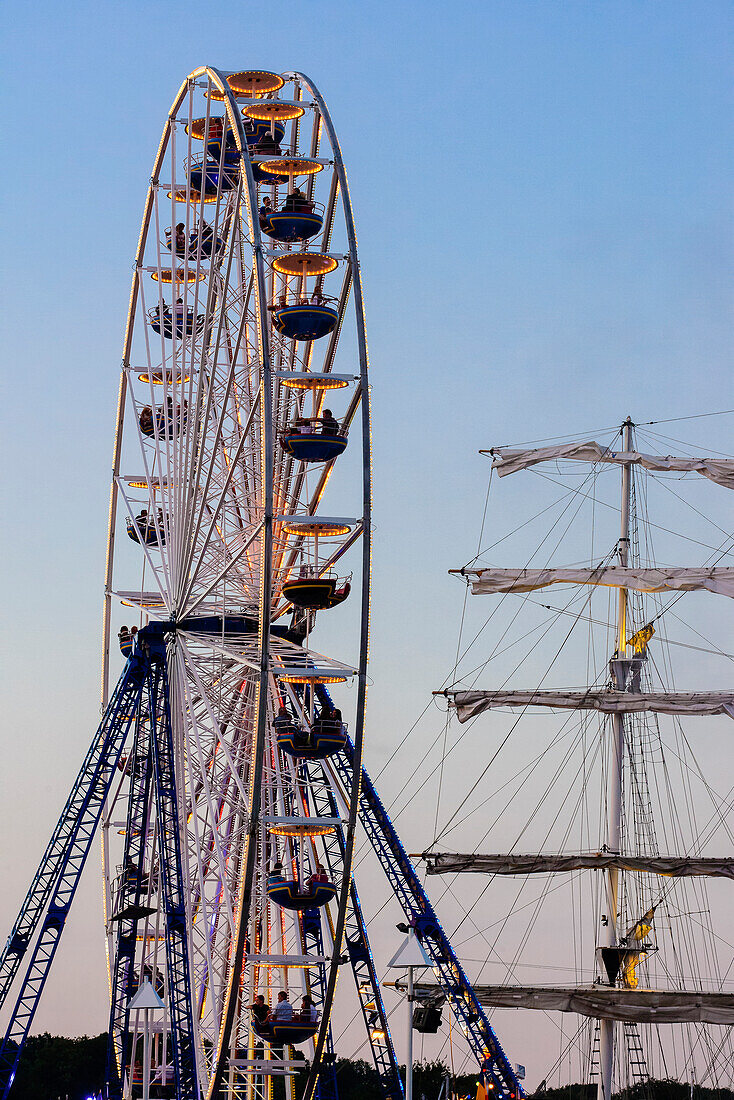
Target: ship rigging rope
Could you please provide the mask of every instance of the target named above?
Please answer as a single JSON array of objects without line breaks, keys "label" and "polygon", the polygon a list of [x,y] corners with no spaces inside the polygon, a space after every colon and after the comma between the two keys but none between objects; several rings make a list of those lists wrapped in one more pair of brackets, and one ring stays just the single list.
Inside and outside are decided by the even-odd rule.
[{"label": "ship rigging rope", "polygon": [[[576,517],[583,504],[582,498],[576,509],[570,517],[565,527],[559,536],[554,547],[551,551],[547,561],[551,558],[558,548]],[[440,775],[443,776],[444,765],[447,753],[446,750],[447,737],[449,722],[449,714],[447,714],[444,727],[443,748],[440,764]],[[437,843],[440,838],[445,832],[445,827],[441,834],[437,833],[438,827],[438,821],[441,786],[439,783],[439,787],[434,825],[434,836],[432,844]],[[486,660],[468,675],[474,676],[471,686],[475,683],[477,678],[489,662],[496,656],[497,646],[495,648]],[[524,599],[520,603],[514,615],[502,635],[498,643],[499,644],[503,641],[512,625],[516,620],[520,614],[524,604]],[[487,495],[479,540],[480,546],[486,520],[487,508],[489,497],[489,489],[491,485],[491,472],[490,474],[490,481],[488,486]],[[538,639],[528,653],[526,653],[519,665],[511,672],[505,682],[514,674],[539,643],[541,639]],[[596,470],[592,468],[584,482],[585,485],[586,480],[590,480],[595,484],[596,478]],[[460,659],[458,655],[460,649],[461,633],[457,647],[457,655],[454,666],[453,672],[455,673]],[[496,757],[502,749],[514,730],[514,725],[509,732],[506,739],[497,751],[497,753],[493,759],[496,759]],[[569,631],[568,637],[577,623],[582,612],[579,612],[579,615],[572,625]],[[536,554],[542,546],[550,535],[549,531],[535,552]],[[543,678],[548,674],[556,658],[554,657]],[[570,509],[571,499],[568,504],[561,514],[563,516],[566,511]],[[465,594],[464,607],[466,607],[466,591],[468,591],[468,582],[467,582]],[[479,782],[491,765],[493,761],[490,762],[482,776],[478,782]],[[590,593],[585,602],[584,607],[589,601],[592,593]],[[525,712],[523,709],[517,721],[521,719]],[[456,744],[452,747],[452,751],[463,738],[463,735]],[[461,628],[463,628],[464,615],[462,614]],[[616,548],[609,552],[609,557],[615,552]],[[473,789],[468,793],[467,798],[473,793]],[[450,824],[454,817],[452,817],[447,824]],[[565,643],[565,639],[561,646],[561,650]],[[459,810],[462,808],[460,804]]]},{"label": "ship rigging rope", "polygon": [[[407,740],[415,729],[418,724],[427,711],[430,704],[429,702],[415,721],[406,735],[402,740],[390,758],[383,767],[380,774],[388,767],[397,754],[397,753],[402,746],[404,746]],[[552,607],[548,605],[538,605],[548,610],[557,617],[562,614],[569,615],[574,615],[575,622],[574,625],[578,620],[578,615],[569,609],[568,607],[564,608],[560,608]],[[462,659],[469,651],[478,639],[488,624],[494,613],[494,610],[487,619],[483,626],[480,629],[472,640],[467,648],[464,652],[459,659]],[[563,500],[567,494],[571,499],[579,494],[579,489],[575,490],[572,490],[560,497],[558,501],[554,502],[550,505],[543,509],[538,515],[540,515],[550,510]],[[522,910],[520,909],[526,908],[530,906],[537,908],[539,903],[539,899],[535,899],[534,901],[526,903],[528,905],[519,906],[514,909],[514,911],[516,914]],[[460,639],[459,644],[457,647],[457,651],[460,649],[461,641],[462,636],[463,638],[464,618],[464,613],[466,606],[466,599],[463,607],[462,612],[460,632]],[[679,532],[671,532],[669,529],[660,527],[651,523],[647,523],[649,527],[654,527],[667,533],[677,534],[678,536]],[[403,812],[413,800],[414,796],[412,796],[404,806],[398,811],[396,816]],[[452,890],[447,886],[442,897],[447,893],[451,893],[454,897],[455,896]],[[434,739],[433,745],[429,748],[428,753],[434,747],[441,736],[439,733],[439,737],[435,740]],[[594,503],[599,503],[605,506],[606,502],[602,501],[597,501],[595,497],[592,497]],[[532,519],[519,526],[518,530],[528,525],[532,520]],[[687,647],[685,643],[676,643],[674,642],[670,644],[678,644],[688,648],[700,648],[698,647]],[[714,550],[714,548],[706,544],[702,543],[700,545],[704,546],[710,550]],[[706,638],[697,631],[695,632],[704,640],[708,641],[709,639]],[[416,768],[413,773],[412,779],[414,779],[418,772],[418,768]],[[475,908],[478,903],[479,899],[478,899],[471,908],[470,912]],[[721,553],[721,547],[717,547],[715,551],[717,553]],[[672,618],[674,618],[681,622],[676,614],[672,614]],[[731,659],[732,659],[732,654],[721,654]],[[452,672],[456,673],[455,672],[459,662],[457,661]],[[442,763],[448,754],[442,753]],[[545,478],[555,484],[559,484],[560,483],[554,482],[552,478]],[[667,490],[674,494],[672,495],[679,496],[672,489]],[[589,618],[589,622],[590,626],[592,622],[596,622],[596,620],[592,620],[587,616]],[[429,778],[434,774],[436,769],[434,769],[430,774]],[[721,807],[718,807],[718,814],[721,815]],[[669,609],[667,608],[659,613],[662,614]],[[510,645],[504,648],[510,648],[510,646],[517,643],[510,643]],[[507,634],[507,629],[503,636],[502,641]],[[484,528],[484,518],[483,516],[482,529]],[[537,601],[529,600],[530,603],[535,603]],[[697,542],[697,540],[692,539],[688,541]],[[498,647],[497,645],[495,648],[495,654],[496,654]],[[721,652],[714,649],[712,652]],[[485,516],[486,514],[486,501],[485,503]],[[468,912],[466,915],[471,920]],[[481,667],[485,667],[486,661]],[[381,907],[384,909],[387,903]],[[480,935],[482,934],[481,930],[478,930]],[[713,414],[701,414],[704,415],[715,415]],[[499,652],[503,652],[506,650],[503,649]],[[469,939],[473,939],[476,937],[473,936]],[[470,923],[474,924],[473,919]],[[687,501],[683,501],[683,503],[688,503]],[[677,601],[671,601],[671,607],[672,603]],[[425,759],[427,752],[423,758]],[[689,419],[687,418],[679,418],[682,419]],[[696,508],[691,510],[696,511]],[[445,738],[445,731],[441,731],[444,733]],[[687,536],[680,536],[685,538]],[[503,541],[501,538],[499,542]],[[552,889],[559,888],[560,887],[556,887]],[[600,624],[603,625],[609,625],[607,624]],[[539,757],[542,758],[543,754]],[[472,813],[476,812],[475,809]],[[537,518],[536,516],[531,518]],[[496,543],[492,545],[498,545]],[[491,550],[491,547],[487,548]],[[451,825],[451,822],[447,823]],[[649,422],[652,423],[657,423],[655,422]],[[505,536],[506,538],[510,536]],[[456,826],[452,826],[455,828]]]},{"label": "ship rigging rope", "polygon": [[[524,447],[541,443],[580,439],[585,436],[589,436],[615,430],[620,431],[618,424],[599,428],[591,429],[585,432],[576,431],[568,434],[523,441],[501,445],[510,448]],[[647,421],[634,424],[635,428],[652,426],[660,424],[672,423],[704,418],[734,414],[734,409],[708,412],[699,414],[693,414],[681,417]]]},{"label": "ship rigging rope", "polygon": [[[445,762],[448,731],[450,722],[450,713],[447,709],[444,723],[443,738],[434,823],[434,836],[437,832]],[[469,592],[468,583],[465,587],[453,669],[455,671],[459,664],[465,618]],[[494,470],[490,469],[479,536],[477,542],[477,556],[479,555],[484,533]]]},{"label": "ship rigging rope", "polygon": [[[702,542],[690,536],[685,535],[680,532],[649,521],[647,521],[650,527],[675,536],[683,540],[699,546],[717,553],[720,547],[715,547],[710,544]],[[557,480],[553,477],[533,467],[528,470],[528,472],[539,478],[547,481],[557,487],[562,487],[563,483]],[[587,494],[587,499],[591,500],[594,504],[603,507],[619,515],[619,507]],[[657,477],[656,481],[661,484],[664,484],[666,480],[673,480],[680,481],[682,478],[667,478]],[[718,528],[709,518],[702,513],[697,513],[711,522],[714,527],[722,533],[727,534],[722,528]],[[541,512],[516,529],[519,530],[543,513]],[[486,549],[491,549],[495,546],[515,532],[513,531],[509,535],[505,536],[496,543]],[[684,503],[692,507],[683,497],[678,498]],[[570,493],[576,492],[580,492],[580,488],[576,490],[569,490]],[[473,562],[469,562],[464,568],[467,569]],[[665,487],[675,494],[674,491],[669,489],[669,485]]]},{"label": "ship rigging rope", "polygon": [[[560,774],[564,771],[580,740],[584,738],[589,720],[584,718],[581,723],[578,736],[557,766],[554,774],[546,786],[545,792],[539,800],[535,810],[511,846],[514,849],[559,778]],[[538,917],[540,908],[551,888],[550,876],[544,885],[540,895],[530,903],[535,909],[521,942],[517,948],[512,962],[506,965],[511,972],[516,968],[518,958]],[[488,944],[490,951],[484,961],[480,970],[480,975],[489,960],[491,954],[496,952],[496,944],[510,917],[514,915],[527,906],[518,907],[516,903],[529,880],[529,876],[525,876],[516,896],[515,902],[503,919],[497,922],[500,926],[492,944]],[[583,783],[573,813],[569,815],[569,822],[560,845],[561,851],[565,845],[573,825],[577,812],[582,811],[586,785]],[[579,769],[571,779],[568,794],[572,791],[578,778],[579,770],[591,769],[601,748],[600,740],[590,761],[583,758]],[[546,843],[561,814],[567,807],[567,795],[561,799],[560,807],[546,831],[546,835],[540,846]],[[465,916],[454,931],[458,931],[466,919],[479,902],[494,880],[495,876],[489,876],[483,889]],[[479,842],[480,846],[495,827],[507,809],[506,804],[487,829]],[[571,723],[573,717],[569,715],[554,739],[553,745],[560,741],[564,727]],[[533,772],[542,758],[550,751],[552,745],[546,748],[537,758],[529,774]],[[578,877],[572,875],[571,884]],[[527,781],[527,775],[520,787]]]},{"label": "ship rigging rope", "polygon": [[[673,954],[677,970],[680,971],[680,963],[681,961],[678,956],[676,951],[675,950],[674,945],[673,947]],[[662,895],[658,903],[659,905],[661,900],[662,901],[671,890],[673,886],[669,886],[664,890]],[[697,772],[699,776],[704,783],[705,785],[705,780],[703,780],[703,776],[701,774],[700,769],[696,760],[695,759],[695,754],[690,754],[693,755],[694,762],[696,766]],[[719,817],[721,817],[721,807],[719,806],[717,807],[714,799],[712,796],[712,801],[714,805]],[[703,1036],[699,1035],[698,1038],[697,1043],[701,1043],[703,1039],[704,1045],[708,1040],[703,1038]],[[693,964],[695,970],[698,970],[698,967],[695,966],[695,958],[692,956],[689,960],[690,963]],[[524,943],[527,938],[527,936],[531,930],[532,926],[532,923],[531,926],[527,929],[526,934],[524,938]],[[535,901],[536,915],[539,909],[539,901]],[[714,1063],[716,1059],[715,1055],[714,1057],[710,1057],[709,1065],[713,1064],[713,1061]],[[691,941],[690,937],[686,937],[686,941],[689,945]],[[679,980],[682,980],[682,974],[679,973],[677,976]],[[687,744],[687,748],[689,753],[691,752],[690,747],[691,746]],[[691,826],[692,826],[696,825],[695,824],[691,819]],[[701,975],[699,973],[698,977],[700,981],[701,979]],[[709,794],[711,798],[712,793],[709,789]],[[694,827],[693,831],[695,835],[696,830]],[[719,553],[721,548],[717,548],[717,550]],[[709,1049],[709,1056],[711,1056],[711,1052]],[[677,619],[679,617],[677,616],[672,616]],[[475,901],[475,906],[479,900],[478,898],[476,903]],[[560,609],[554,609],[553,610],[557,611]],[[662,752],[662,745],[660,745],[661,750]],[[472,813],[476,812],[476,810],[473,810]],[[523,949],[522,948],[522,944],[519,950]],[[545,607],[548,605],[540,605]],[[689,806],[689,814],[690,812],[690,804]],[[658,732],[658,738],[659,736],[659,731],[655,731]],[[681,763],[683,764],[684,763],[681,759]],[[483,889],[482,894],[485,892]],[[703,640],[709,640],[704,638]],[[689,1044],[689,1046],[691,1045],[695,1045],[693,1044]],[[662,612],[662,610],[660,614],[664,613]],[[470,815],[472,814],[468,815],[466,816],[472,816]],[[516,960],[515,962],[514,966],[515,964],[516,966]],[[684,766],[688,767],[688,765]],[[474,923],[472,920],[472,924]],[[475,937],[471,937],[472,939]],[[662,964],[663,960],[661,960]],[[706,929],[709,930],[710,932],[710,929]],[[474,908],[474,906],[471,907]],[[703,924],[702,927],[704,927]],[[570,612],[565,612],[568,613]],[[487,888],[486,886],[485,889]],[[480,897],[481,899],[481,894]],[[492,953],[491,951],[490,954]]]},{"label": "ship rigging rope", "polygon": [[734,455],[730,452],[719,451],[709,447],[694,445],[687,441],[658,433],[640,431],[637,433],[641,438],[646,439],[653,440],[656,446],[659,441],[666,445],[672,442],[681,447],[688,453],[689,457],[694,457],[704,451],[708,455],[712,455],[720,458],[729,459],[734,458]]},{"label": "ship rigging rope", "polygon": [[[432,844],[437,844],[445,834],[468,799],[482,781],[522,719],[529,708],[525,705],[500,745],[474,783],[469,791],[438,835],[434,837]],[[539,690],[581,618],[584,608],[590,603],[593,593],[593,588],[586,598],[579,614],[570,627],[553,656],[537,687]],[[600,570],[616,550],[616,546],[596,568]]]},{"label": "ship rigging rope", "polygon": [[576,1031],[561,1050],[557,1059],[544,1075],[546,1081],[559,1069],[563,1060],[573,1046],[577,1046],[579,1037],[588,1025],[586,1019],[582,1017],[582,1021]]},{"label": "ship rigging rope", "polygon": [[[503,594],[499,600],[495,603],[491,611],[466,648],[460,655],[459,660],[450,670],[444,679],[440,687],[445,688],[455,674],[459,663],[463,661],[494,617],[500,610],[508,598],[508,594]],[[432,695],[405,735],[397,744],[375,777],[377,782],[393,762],[399,751],[403,748],[435,700]],[[494,649],[488,658],[469,675],[482,670],[490,660],[504,652],[499,647],[517,617],[520,613],[527,596],[523,595],[515,614],[496,644]],[[440,732],[437,737],[423,754],[420,763],[416,766],[402,790],[415,778],[423,761],[435,746],[441,735]],[[555,524],[554,528],[570,507],[574,499],[583,487],[583,485],[569,492],[569,499]],[[526,564],[526,568],[551,534],[550,529]],[[400,815],[420,792],[419,789],[401,809],[392,815],[395,819]],[[570,523],[564,530],[547,560],[546,565],[557,548]],[[392,810],[396,800],[387,805],[387,810]],[[593,479],[595,475],[591,470],[586,478]],[[572,520],[581,508],[580,504]],[[538,515],[543,514],[545,507]],[[560,497],[557,503],[564,498]]]},{"label": "ship rigging rope", "polygon": [[[734,660],[734,654],[722,650],[715,647],[712,641],[708,647],[699,647],[666,637],[666,644],[691,650],[724,657],[730,660]],[[558,608],[552,605],[544,604],[536,600],[528,599],[527,602],[556,614],[576,617],[576,612],[567,608]],[[673,614],[674,618],[689,630],[696,634],[703,640],[711,641],[693,627],[678,616]],[[584,620],[590,624],[607,627],[608,622],[588,616]]]},{"label": "ship rigging rope", "polygon": [[[680,721],[674,721],[679,751],[662,743],[659,720],[640,716],[630,724],[629,749],[631,774],[639,764],[643,772],[636,780],[642,782],[642,788],[631,804],[639,843],[647,841],[658,852],[646,767],[646,752],[660,751],[665,791],[675,835],[673,845],[676,849],[699,850],[707,842],[697,824],[692,780],[694,776],[701,782],[714,808],[713,818],[709,818],[705,826],[711,837],[720,823],[732,838],[720,807],[729,797],[721,799],[707,783]],[[707,962],[721,989],[727,975],[721,975],[712,943],[717,937],[712,925],[706,883],[683,882],[677,884],[669,883],[659,893],[653,904],[665,914],[669,925],[676,915],[686,920],[688,928],[680,938],[688,969],[693,972],[699,985],[703,983],[700,964]],[[712,1049],[712,1039],[703,1029],[696,1031],[687,1025],[680,1030],[687,1035],[688,1054],[680,1071],[678,1065],[678,1046],[674,1044],[673,1053],[677,1077],[695,1063],[696,1050],[708,1047],[707,1056],[710,1066],[716,1057]],[[653,965],[660,968],[674,984],[686,985],[684,962],[675,937],[670,937],[669,947],[674,974],[667,965],[664,956],[657,954]],[[680,828],[679,801],[674,794],[667,757],[671,753],[679,762],[690,840],[686,845]],[[656,558],[649,521],[641,524],[633,522],[631,529],[634,537],[633,553],[639,558],[640,529],[646,538],[646,557],[654,563]],[[653,655],[651,662],[663,683],[674,683],[668,648],[667,630],[664,623],[661,632],[663,671],[659,670]],[[692,928],[690,895],[701,902],[703,921],[694,922],[709,935],[702,937]],[[636,902],[639,911],[646,911],[653,896],[646,899],[639,897]],[[686,899],[684,909],[674,903],[673,897]],[[642,614],[642,596],[636,599],[640,622]],[[641,488],[644,498],[647,493],[647,481],[641,478]],[[635,745],[639,748],[639,758],[634,757]],[[665,1058],[661,1044],[660,1053],[664,1064]],[[679,911],[671,914],[671,905]],[[662,794],[658,788],[658,802]],[[665,838],[669,847],[672,840]],[[664,608],[658,618],[669,608]]]},{"label": "ship rigging rope", "polygon": [[[516,612],[516,613],[512,620],[512,621],[506,629],[500,640],[495,647],[495,649],[492,654],[488,660],[493,656],[497,654],[497,650],[499,645],[501,641],[506,635],[507,631],[510,627],[517,617],[521,608]],[[470,723],[462,734],[458,741],[454,744],[449,752],[453,752],[455,748],[457,748],[460,743],[469,731],[469,730],[473,724],[474,723]],[[393,816],[396,818],[401,813],[407,808],[416,796],[415,793],[408,801],[404,806],[402,806],[400,810],[396,812]],[[410,734],[415,727],[422,716],[428,708],[426,707],[422,713],[416,721],[406,737]],[[571,627],[570,633],[574,628],[577,624],[580,619],[582,612],[579,612],[579,613]],[[559,537],[557,544],[556,542],[556,546],[551,552],[551,553],[555,552],[555,550],[562,540],[565,534],[565,530]],[[440,896],[438,900],[442,900],[445,896],[449,889],[448,885],[444,890],[444,891]],[[462,656],[464,656],[468,651],[474,643],[474,642],[479,635],[478,633],[470,644],[470,645],[467,649]],[[439,738],[440,738],[440,734],[439,733],[439,737],[435,738],[433,743],[430,747],[428,751],[430,752],[430,751],[436,744]],[[607,557],[610,558],[616,551],[616,544],[613,549],[609,551],[609,553]],[[437,767],[434,767],[432,771],[430,773],[426,780],[431,778],[433,774],[435,774]],[[490,618],[491,618],[494,613],[494,611],[493,611],[488,618],[487,622],[486,621],[484,625],[481,629],[479,633],[483,630]],[[570,525],[578,511],[578,509],[577,508],[576,512],[569,522],[566,529],[567,530]],[[589,595],[585,597],[584,602],[584,604],[587,604],[590,598],[591,594],[590,592]],[[594,471],[590,471],[589,475],[587,475],[591,478],[595,478],[595,474]],[[509,675],[513,675],[516,670],[521,666],[519,664]],[[487,662],[486,661],[480,666],[479,671],[481,671],[481,668],[485,667],[485,666]],[[386,901],[378,912],[381,912],[383,908],[384,910],[386,903],[387,905],[387,901]],[[410,778],[414,778],[416,774],[418,769],[416,769],[418,768],[414,769],[413,776]],[[365,856],[362,856],[358,862],[359,865],[365,857]],[[571,598],[574,600],[578,598],[577,594],[573,594],[575,595]],[[523,662],[529,655],[529,653],[526,653],[523,659]],[[532,651],[535,647],[534,645],[529,652],[533,652]],[[473,907],[472,905],[472,909],[476,906],[477,902],[475,902]],[[546,537],[546,538],[550,536],[550,531]],[[549,671],[552,666],[552,662],[551,665],[548,670]],[[570,505],[570,501],[568,506],[567,504],[567,509]],[[569,721],[571,721],[571,717],[569,717]],[[541,754],[541,758],[545,754]],[[579,508],[582,507],[580,503]],[[549,751],[547,748],[545,751]],[[601,564],[604,565],[603,561]],[[574,495],[576,495],[575,492]],[[522,664],[522,662],[519,663]],[[566,510],[565,508],[564,511]],[[536,552],[537,554],[537,549]],[[605,561],[607,560],[606,558]],[[558,617],[557,615],[556,618]],[[538,644],[537,642],[536,645]],[[508,648],[510,647],[505,647]],[[547,671],[546,674],[547,676]],[[393,756],[395,755],[394,753]],[[479,900],[478,898],[477,901]]]}]

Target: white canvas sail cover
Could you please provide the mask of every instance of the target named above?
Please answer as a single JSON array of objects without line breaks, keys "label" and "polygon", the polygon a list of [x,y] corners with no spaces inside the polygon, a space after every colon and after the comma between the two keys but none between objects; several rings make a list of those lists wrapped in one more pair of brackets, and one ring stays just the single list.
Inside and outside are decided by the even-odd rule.
[{"label": "white canvas sail cover", "polygon": [[424,853],[429,874],[460,873],[464,872],[506,875],[565,872],[581,869],[602,869],[617,868],[621,870],[652,873],[675,877],[721,877],[734,879],[734,857],[631,856],[602,853],[549,855],[533,854],[428,853]]},{"label": "white canvas sail cover", "polygon": [[704,1023],[728,1025],[734,1024],[734,994],[726,993],[640,990],[601,986],[575,987],[518,987],[474,985],[474,991],[483,1006],[532,1009],[547,1011],[574,1012],[588,1017],[647,1023]]},{"label": "white canvas sail cover", "polygon": [[495,448],[490,452],[494,458],[493,467],[501,477],[546,461],[572,459],[594,463],[598,462],[639,465],[650,471],[695,472],[723,486],[734,490],[734,460],[713,458],[654,456],[632,451],[613,451],[594,442],[568,443],[538,449],[526,450],[503,448]]},{"label": "white canvas sail cover", "polygon": [[491,568],[452,570],[463,575],[477,577],[472,582],[472,594],[489,594],[509,592],[528,592],[559,583],[585,584],[613,587],[623,587],[643,592],[680,591],[705,590],[734,598],[734,567],[686,568],[643,568],[612,565],[608,566],[576,568],[518,569]]},{"label": "white canvas sail cover", "polygon": [[650,712],[686,716],[709,716],[725,714],[734,719],[734,692],[698,692],[694,693],[674,692],[636,693],[617,691],[500,691],[471,690],[447,692],[450,707],[455,709],[460,722],[464,723],[477,715],[494,708],[539,706],[556,709],[581,710],[595,710],[606,713]]}]

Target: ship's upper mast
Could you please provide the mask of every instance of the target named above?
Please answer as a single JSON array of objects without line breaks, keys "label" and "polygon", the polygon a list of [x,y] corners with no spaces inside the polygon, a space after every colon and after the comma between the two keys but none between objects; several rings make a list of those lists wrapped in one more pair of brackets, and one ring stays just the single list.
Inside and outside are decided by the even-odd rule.
[{"label": "ship's upper mast", "polygon": [[[625,735],[624,716],[621,712],[612,716],[607,787],[607,814],[606,847],[611,853],[620,853],[621,846],[624,739]],[[613,1085],[613,1067],[615,1020],[601,1019],[600,1026],[598,1100],[611,1100]],[[621,465],[621,518],[618,554],[620,567],[628,566],[631,492],[631,464],[626,462]],[[605,946],[616,947],[618,939],[618,911],[619,869],[611,866],[607,871],[607,897],[608,919],[605,929]],[[620,585],[618,593],[616,658],[624,660],[627,643],[627,611],[628,589]],[[632,422],[629,416],[622,426],[622,449],[626,454],[632,451]],[[625,678],[618,670],[615,675],[617,689],[624,690]],[[625,667],[618,663],[615,668],[619,670]]]}]

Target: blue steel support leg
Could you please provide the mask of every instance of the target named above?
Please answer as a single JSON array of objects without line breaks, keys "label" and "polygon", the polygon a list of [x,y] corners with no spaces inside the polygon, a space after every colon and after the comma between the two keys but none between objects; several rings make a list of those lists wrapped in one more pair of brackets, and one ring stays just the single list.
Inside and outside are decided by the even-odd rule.
[{"label": "blue steel support leg", "polygon": [[199,1100],[199,1093],[186,912],[186,889],[184,881],[174,746],[165,649],[163,643],[151,648],[150,701],[155,789],[156,820],[161,874],[161,896],[165,912],[165,937],[170,1027],[177,1100]]},{"label": "blue steel support leg", "polygon": [[134,968],[138,921],[146,911],[142,906],[143,890],[147,882],[144,864],[149,822],[150,793],[152,773],[152,752],[149,713],[140,707],[132,751],[128,759],[129,793],[122,875],[115,900],[115,910],[108,918],[117,923],[115,953],[111,969],[112,987],[106,1075],[108,1100],[122,1100],[125,1070],[131,1061],[129,1025],[130,1017],[129,1002],[143,976],[136,976]]},{"label": "blue steel support leg", "polygon": [[[499,1097],[515,1098],[524,1096],[522,1088],[450,943],[389,817],[366,771],[362,769],[360,800],[360,819],[407,919],[412,925],[432,963],[442,991],[446,996],[473,1052]],[[353,749],[349,741],[344,751],[331,758],[347,798],[352,790]]]},{"label": "blue steel support leg", "polygon": [[96,733],[24,902],[0,961],[0,1006],[4,1001],[34,934],[38,934],[0,1052],[0,1096],[5,1100],[13,1081],[22,1049],[29,1030],[64,927],[65,923],[140,696],[147,669],[147,657],[138,652],[129,659]]}]

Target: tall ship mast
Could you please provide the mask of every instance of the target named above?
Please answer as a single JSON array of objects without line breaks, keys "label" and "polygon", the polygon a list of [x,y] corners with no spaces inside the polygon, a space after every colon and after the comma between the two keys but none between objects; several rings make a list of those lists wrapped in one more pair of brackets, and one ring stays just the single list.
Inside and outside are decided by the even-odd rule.
[{"label": "tall ship mast", "polygon": [[[490,596],[502,606],[490,612],[495,640],[490,661],[457,671],[454,683],[437,693],[448,698],[449,714],[491,736],[488,767],[471,771],[468,795],[450,813],[424,856],[429,874],[483,876],[480,896],[467,911],[474,923],[481,912],[507,913],[484,938],[506,972],[490,984],[485,965],[473,984],[480,1003],[490,1009],[540,1010],[558,1028],[564,1040],[555,1070],[596,1085],[599,1100],[657,1077],[719,1087],[734,1085],[734,962],[730,932],[734,857],[731,773],[706,774],[698,757],[716,760],[712,738],[726,760],[734,711],[730,654],[709,640],[717,619],[706,600],[734,596],[733,538],[720,518],[691,505],[698,517],[690,535],[678,520],[684,504],[671,479],[695,480],[734,490],[734,459],[718,455],[652,454],[640,448],[634,423],[628,418],[607,444],[585,439],[537,448],[501,447],[490,450],[493,477],[533,470],[547,484],[567,486],[557,502],[538,495],[539,517],[552,524],[523,568],[498,568],[485,562],[485,552],[455,573],[466,579],[473,596]],[[660,539],[681,539],[705,561],[697,566],[662,565],[653,549]],[[705,664],[724,670],[724,688],[691,690]],[[655,495],[651,477],[677,498],[663,514],[645,514]],[[619,473],[618,536],[611,535],[608,474]],[[686,599],[705,609],[704,629],[683,629]],[[580,687],[549,686],[582,661],[587,681]],[[577,553],[590,537],[593,554],[580,564],[554,564],[569,546]],[[524,965],[534,966],[543,980],[523,983]],[[520,668],[532,669],[532,683],[514,687]],[[592,521],[584,536],[573,525],[585,511]],[[575,1013],[577,1025],[569,1036],[567,1020],[556,1013]],[[532,521],[513,515],[513,529],[526,530]],[[529,631],[524,613],[539,617]],[[450,850],[461,835],[465,850]]]}]

